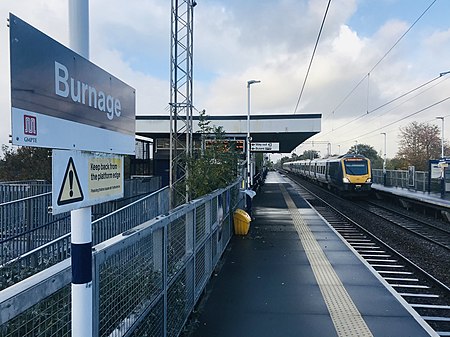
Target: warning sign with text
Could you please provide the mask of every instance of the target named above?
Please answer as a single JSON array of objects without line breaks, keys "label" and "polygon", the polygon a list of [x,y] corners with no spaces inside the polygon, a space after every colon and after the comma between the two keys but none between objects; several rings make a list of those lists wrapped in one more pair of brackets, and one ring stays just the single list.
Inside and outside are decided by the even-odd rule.
[{"label": "warning sign with text", "polygon": [[96,158],[90,158],[88,162],[88,180],[89,196],[92,198],[102,198],[117,194],[123,194],[122,163],[122,159],[117,157],[109,158],[98,157]]},{"label": "warning sign with text", "polygon": [[79,151],[53,150],[52,155],[52,213],[56,214],[113,200],[123,197],[124,191],[124,163],[123,156],[103,153],[94,153]]}]

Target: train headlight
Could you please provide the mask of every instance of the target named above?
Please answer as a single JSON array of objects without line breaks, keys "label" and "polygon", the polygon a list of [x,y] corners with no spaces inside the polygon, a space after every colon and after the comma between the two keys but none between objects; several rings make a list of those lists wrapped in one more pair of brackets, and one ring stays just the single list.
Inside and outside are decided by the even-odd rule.
[{"label": "train headlight", "polygon": [[349,179],[345,177],[343,179],[343,183],[350,183]]},{"label": "train headlight", "polygon": [[371,183],[371,178],[368,178],[366,181],[366,183]]}]

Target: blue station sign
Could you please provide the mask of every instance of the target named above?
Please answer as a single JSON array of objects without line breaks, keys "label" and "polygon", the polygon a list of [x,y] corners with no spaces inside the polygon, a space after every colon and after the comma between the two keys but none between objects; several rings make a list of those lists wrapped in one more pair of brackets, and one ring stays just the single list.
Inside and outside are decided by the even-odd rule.
[{"label": "blue station sign", "polygon": [[10,14],[10,47],[11,79],[12,127],[12,143],[16,145],[124,154],[135,154],[135,90],[131,87],[73,51],[54,40],[12,14]]}]

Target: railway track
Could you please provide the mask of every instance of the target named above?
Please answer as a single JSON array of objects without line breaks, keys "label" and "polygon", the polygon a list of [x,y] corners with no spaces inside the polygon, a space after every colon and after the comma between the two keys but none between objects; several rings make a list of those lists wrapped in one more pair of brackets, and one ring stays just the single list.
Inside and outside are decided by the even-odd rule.
[{"label": "railway track", "polygon": [[312,191],[294,181],[298,193],[313,206],[366,262],[420,315],[440,336],[450,336],[450,288],[441,282],[400,253],[365,229]]},{"label": "railway track", "polygon": [[383,219],[403,228],[408,231],[432,243],[440,246],[450,251],[450,229],[442,228],[431,223],[406,214],[376,202],[366,201],[358,204],[363,208]]}]

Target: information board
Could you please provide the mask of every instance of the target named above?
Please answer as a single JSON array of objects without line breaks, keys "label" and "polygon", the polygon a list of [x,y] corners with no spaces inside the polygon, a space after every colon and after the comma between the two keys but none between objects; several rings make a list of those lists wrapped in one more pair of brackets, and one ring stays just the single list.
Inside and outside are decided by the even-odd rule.
[{"label": "information board", "polygon": [[266,152],[279,151],[279,142],[252,142],[251,145],[251,151],[258,152]]}]

